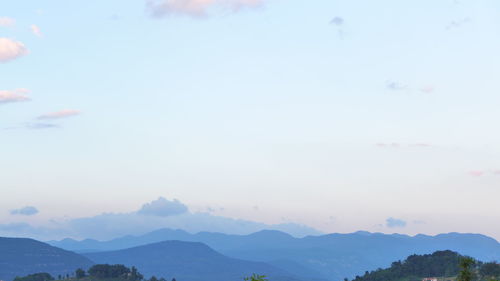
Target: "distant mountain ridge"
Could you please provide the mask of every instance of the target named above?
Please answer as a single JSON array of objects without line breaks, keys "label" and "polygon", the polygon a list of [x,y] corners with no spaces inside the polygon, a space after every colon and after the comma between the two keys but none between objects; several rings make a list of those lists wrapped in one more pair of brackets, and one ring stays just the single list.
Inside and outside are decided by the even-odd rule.
[{"label": "distant mountain ridge", "polygon": [[97,263],[118,264],[123,264],[127,266],[135,266],[147,278],[154,275],[163,277],[169,280],[175,277],[177,280],[196,281],[229,281],[240,280],[255,273],[264,274],[274,281],[297,281],[300,279],[292,277],[292,274],[262,262],[251,262],[227,257],[215,251],[204,244],[197,242],[166,241],[127,249],[107,252],[93,253],[84,254],[90,259]]},{"label": "distant mountain ridge", "polygon": [[346,277],[351,278],[366,271],[389,266],[392,261],[402,259],[413,254],[427,254],[440,250],[452,250],[485,261],[500,260],[500,244],[495,239],[479,234],[469,234],[451,233],[432,236],[422,235],[410,236],[398,234],[387,234],[363,232],[359,232],[348,234],[333,234],[295,238],[285,233],[277,231],[262,231],[248,235],[229,235],[218,233],[201,232],[196,234],[191,234],[181,230],[162,229],[140,236],[127,236],[104,242],[93,240],[78,241],[70,239],[48,242],[54,245],[63,248],[80,252],[116,250],[169,240],[176,240],[190,242],[200,242],[227,256],[245,260],[265,262],[291,273],[303,276],[307,271],[310,277],[332,280],[339,280]]},{"label": "distant mountain ridge", "polygon": [[62,275],[73,273],[76,268],[86,268],[94,264],[89,259],[75,253],[52,246],[35,240],[22,238],[4,238],[0,237],[0,280],[11,280],[17,276],[22,276],[34,273],[45,272],[52,274],[53,276]]}]

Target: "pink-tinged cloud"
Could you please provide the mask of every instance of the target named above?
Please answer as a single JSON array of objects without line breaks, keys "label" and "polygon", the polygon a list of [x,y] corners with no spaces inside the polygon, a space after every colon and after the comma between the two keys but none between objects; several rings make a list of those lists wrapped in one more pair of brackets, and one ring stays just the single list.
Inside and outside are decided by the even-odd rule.
[{"label": "pink-tinged cloud", "polygon": [[377,143],[376,146],[380,148],[399,148],[402,146],[398,143],[387,143],[389,144],[383,143]]},{"label": "pink-tinged cloud", "polygon": [[428,148],[433,147],[433,145],[432,144],[424,143],[416,143],[412,145],[413,147]]},{"label": "pink-tinged cloud", "polygon": [[30,28],[33,34],[38,37],[43,37],[43,35],[40,28],[36,25],[31,25]]},{"label": "pink-tinged cloud", "polygon": [[0,90],[0,104],[7,103],[20,102],[24,101],[28,101],[31,99],[26,95],[29,91],[26,89],[17,89],[15,90]]},{"label": "pink-tinged cloud", "polygon": [[209,10],[216,7],[236,12],[246,8],[254,8],[262,5],[265,0],[146,0],[147,6],[151,13],[155,17],[162,17],[170,15],[188,15],[194,17],[203,17],[208,15]]},{"label": "pink-tinged cloud", "polygon": [[485,173],[484,171],[474,170],[475,171],[471,171],[470,170],[469,175],[475,177],[480,177],[486,174]]},{"label": "pink-tinged cloud", "polygon": [[70,110],[66,109],[68,110],[63,110],[55,112],[45,114],[38,117],[37,119],[44,120],[55,119],[59,119],[66,118],[79,115],[81,114],[81,111],[77,110]]},{"label": "pink-tinged cloud", "polygon": [[15,41],[7,38],[0,38],[0,63],[5,63],[11,61],[20,57],[29,53],[26,47],[20,42]]},{"label": "pink-tinged cloud", "polygon": [[15,25],[15,20],[11,18],[5,17],[0,17],[0,27],[9,27]]},{"label": "pink-tinged cloud", "polygon": [[421,92],[429,94],[434,92],[435,90],[436,89],[432,86],[426,86],[420,89]]}]

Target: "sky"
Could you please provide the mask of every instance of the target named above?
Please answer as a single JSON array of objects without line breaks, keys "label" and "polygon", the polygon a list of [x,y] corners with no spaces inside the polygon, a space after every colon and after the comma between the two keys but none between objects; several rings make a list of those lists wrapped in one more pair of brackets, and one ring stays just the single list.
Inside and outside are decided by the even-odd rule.
[{"label": "sky", "polygon": [[94,0],[84,1],[26,0],[0,1],[0,235],[56,239],[66,237],[107,239],[132,232],[145,232],[161,226],[198,231],[245,233],[265,228],[285,230],[299,236],[322,233],[365,231],[414,235],[454,232],[481,233],[500,240],[500,110],[500,86],[498,79],[500,60],[500,2],[493,0],[424,0],[418,1],[302,0]]}]

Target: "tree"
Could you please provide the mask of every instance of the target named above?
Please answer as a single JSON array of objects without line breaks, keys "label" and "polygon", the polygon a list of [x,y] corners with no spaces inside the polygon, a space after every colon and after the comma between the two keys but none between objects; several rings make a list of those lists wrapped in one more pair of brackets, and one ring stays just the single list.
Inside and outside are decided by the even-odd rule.
[{"label": "tree", "polygon": [[480,268],[479,273],[480,273],[482,277],[488,277],[493,278],[495,277],[500,278],[500,264],[498,264],[495,262],[490,262],[488,263],[484,263]]},{"label": "tree", "polygon": [[269,281],[267,280],[265,275],[261,275],[253,274],[252,276],[244,278],[245,281]]},{"label": "tree", "polygon": [[86,276],[86,272],[83,269],[79,268],[75,271],[75,275],[77,279],[81,279],[85,277]]},{"label": "tree", "polygon": [[474,278],[473,266],[477,263],[476,262],[473,258],[468,257],[464,257],[460,259],[459,265],[461,269],[457,277],[457,281],[472,281]]},{"label": "tree", "polygon": [[51,281],[56,280],[48,273],[38,273],[34,274],[28,275],[24,277],[17,277],[13,280],[16,281]]}]

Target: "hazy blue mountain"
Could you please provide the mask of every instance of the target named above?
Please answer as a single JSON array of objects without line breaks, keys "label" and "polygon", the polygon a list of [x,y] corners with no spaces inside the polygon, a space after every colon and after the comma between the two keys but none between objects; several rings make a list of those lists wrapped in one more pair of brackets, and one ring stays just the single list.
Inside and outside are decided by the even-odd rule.
[{"label": "hazy blue mountain", "polygon": [[244,276],[249,276],[255,273],[267,275],[272,281],[286,281],[299,280],[296,278],[292,278],[292,274],[262,262],[251,262],[227,257],[215,251],[204,244],[196,242],[166,241],[127,249],[107,252],[92,253],[84,254],[90,259],[97,263],[119,264],[123,264],[127,266],[136,266],[141,273],[148,277],[153,275],[166,278],[168,280],[175,278],[178,280],[201,281],[226,281],[243,280]]},{"label": "hazy blue mountain", "polygon": [[46,272],[56,276],[60,274],[63,275],[74,272],[75,268],[86,268],[94,264],[87,258],[72,252],[51,246],[45,243],[30,239],[18,238],[0,238],[0,280],[11,280],[17,276],[23,276],[34,273],[42,272]]},{"label": "hazy blue mountain", "polygon": [[92,240],[77,241],[69,239],[49,242],[53,245],[67,249],[83,252],[91,250],[97,251],[121,249],[151,243],[168,240],[177,240],[204,243],[219,252],[227,256],[248,260],[266,262],[292,273],[297,274],[308,272],[315,275],[310,277],[325,278],[332,280],[339,280],[345,277],[351,278],[366,271],[389,266],[392,261],[402,259],[413,254],[428,254],[440,250],[452,250],[485,261],[500,260],[500,245],[496,240],[486,236],[477,234],[461,234],[457,233],[441,234],[436,236],[418,235],[413,237],[405,235],[395,234],[390,235],[378,233],[360,232],[348,234],[333,234],[318,236],[310,236],[303,238],[295,238],[285,233],[277,231],[263,231],[248,235],[231,235],[203,232],[196,234],[191,234],[180,230],[162,229],[140,236],[129,236],[103,242]]}]

